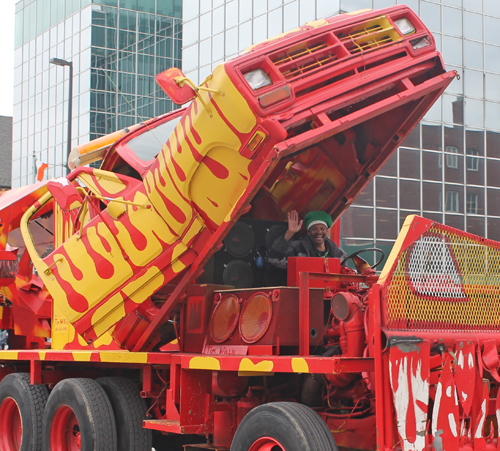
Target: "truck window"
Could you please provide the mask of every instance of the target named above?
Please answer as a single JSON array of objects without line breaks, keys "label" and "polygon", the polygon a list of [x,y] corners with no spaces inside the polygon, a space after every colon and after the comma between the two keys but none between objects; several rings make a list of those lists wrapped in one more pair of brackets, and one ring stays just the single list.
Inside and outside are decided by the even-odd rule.
[{"label": "truck window", "polygon": [[155,158],[180,120],[181,116],[179,116],[169,121],[149,129],[143,133],[131,139],[127,144],[128,146],[140,160],[147,162]]}]

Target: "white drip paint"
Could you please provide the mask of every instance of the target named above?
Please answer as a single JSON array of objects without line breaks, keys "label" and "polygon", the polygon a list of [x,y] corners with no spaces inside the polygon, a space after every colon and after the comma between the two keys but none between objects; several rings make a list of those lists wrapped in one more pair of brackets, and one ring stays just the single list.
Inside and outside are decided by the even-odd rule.
[{"label": "white drip paint", "polygon": [[437,386],[434,404],[433,410],[432,421],[432,434],[435,438],[438,431],[437,426],[440,408],[440,406],[442,395],[442,384],[440,381]]},{"label": "white drip paint", "polygon": [[406,422],[408,407],[409,392],[407,372],[407,357],[404,357],[401,361],[397,360],[395,363],[397,371],[397,390],[394,390],[394,386],[392,366],[392,362],[390,362],[390,371],[391,385],[394,395],[394,402],[396,413],[397,425],[398,431],[404,442],[404,447],[408,443],[406,433]]},{"label": "white drip paint", "polygon": [[486,417],[486,400],[483,400],[482,404],[481,405],[481,416],[476,429],[475,434],[475,438],[482,438],[483,436],[483,430],[484,424]]},{"label": "white drip paint", "polygon": [[469,353],[468,356],[468,361],[469,369],[475,368],[474,367],[474,359],[472,353]]},{"label": "white drip paint", "polygon": [[498,434],[497,434],[500,438],[500,409],[497,408],[496,411],[497,426]]},{"label": "white drip paint", "polygon": [[[448,413],[448,420],[450,428],[450,430],[454,437],[458,437],[458,432],[457,425],[455,417],[453,413]],[[449,399],[453,397],[456,406],[458,406],[458,401],[457,392],[454,386],[450,385],[446,387],[446,395]]]},{"label": "white drip paint", "polygon": [[455,419],[455,417],[453,413],[449,413],[448,416],[449,426],[450,424],[450,430],[454,437],[457,437],[458,435],[457,425]]},{"label": "white drip paint", "polygon": [[[417,402],[420,401],[423,405],[427,406],[429,398],[429,386],[428,381],[422,378],[422,362],[419,357],[418,361],[412,360],[411,377],[411,387],[414,403],[416,426],[416,440],[412,447],[405,447],[405,449],[419,451],[424,450],[426,446],[425,439],[425,435],[427,424],[427,409],[422,410]],[[415,374],[415,377],[413,374],[413,363],[417,363]]]}]

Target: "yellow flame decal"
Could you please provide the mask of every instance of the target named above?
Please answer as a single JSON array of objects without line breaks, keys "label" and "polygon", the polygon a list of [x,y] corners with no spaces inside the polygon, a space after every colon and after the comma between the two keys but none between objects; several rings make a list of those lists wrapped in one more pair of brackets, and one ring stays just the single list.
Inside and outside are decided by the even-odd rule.
[{"label": "yellow flame decal", "polygon": [[213,357],[193,357],[189,362],[189,369],[198,369],[213,370],[217,371],[220,370],[220,361]]},{"label": "yellow flame decal", "polygon": [[147,363],[148,353],[144,352],[137,352],[115,351],[100,351],[100,358],[101,362],[129,363]]},{"label": "yellow flame decal", "polygon": [[291,362],[292,366],[292,369],[294,373],[309,373],[309,368],[307,362],[302,358],[292,358]]},{"label": "yellow flame decal", "polygon": [[122,291],[136,303],[141,303],[164,284],[164,277],[157,267],[152,267],[147,270],[145,274],[137,279],[129,283]]},{"label": "yellow flame decal", "polygon": [[257,363],[253,363],[249,358],[243,358],[240,363],[239,368],[239,372],[273,372],[274,364],[272,361],[266,360]]},{"label": "yellow flame decal", "polygon": [[90,351],[73,351],[72,354],[74,361],[89,362],[90,362],[91,356],[92,356],[92,352]]},{"label": "yellow flame decal", "polygon": [[119,293],[118,293],[112,297],[104,304],[95,310],[94,314],[92,316],[92,324],[97,336],[101,335],[109,329],[112,325],[116,323],[125,316],[125,311],[123,303],[123,296]]}]

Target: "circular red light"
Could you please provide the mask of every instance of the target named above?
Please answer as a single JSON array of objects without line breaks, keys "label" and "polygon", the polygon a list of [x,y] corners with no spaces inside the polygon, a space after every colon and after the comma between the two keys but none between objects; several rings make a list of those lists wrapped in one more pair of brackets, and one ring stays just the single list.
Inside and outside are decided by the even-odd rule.
[{"label": "circular red light", "polygon": [[211,318],[210,329],[211,336],[214,342],[221,343],[228,339],[233,333],[237,324],[240,311],[240,306],[237,297],[234,295],[227,295],[221,300],[215,308]]},{"label": "circular red light", "polygon": [[272,303],[269,297],[263,293],[257,293],[248,299],[242,310],[239,327],[240,333],[243,340],[248,343],[254,343],[261,339],[267,331],[271,321],[272,315]]}]

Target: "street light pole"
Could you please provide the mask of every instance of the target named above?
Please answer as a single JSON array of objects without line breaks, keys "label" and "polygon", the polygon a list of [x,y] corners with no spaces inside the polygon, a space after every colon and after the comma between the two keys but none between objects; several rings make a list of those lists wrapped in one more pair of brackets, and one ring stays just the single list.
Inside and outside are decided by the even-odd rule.
[{"label": "street light pole", "polygon": [[69,174],[69,165],[68,167],[69,160],[69,156],[71,151],[72,131],[72,108],[73,86],[73,63],[69,61],[64,60],[57,58],[51,58],[49,63],[59,66],[69,66],[69,88],[68,111],[68,115],[67,138],[67,147],[66,174]]}]

